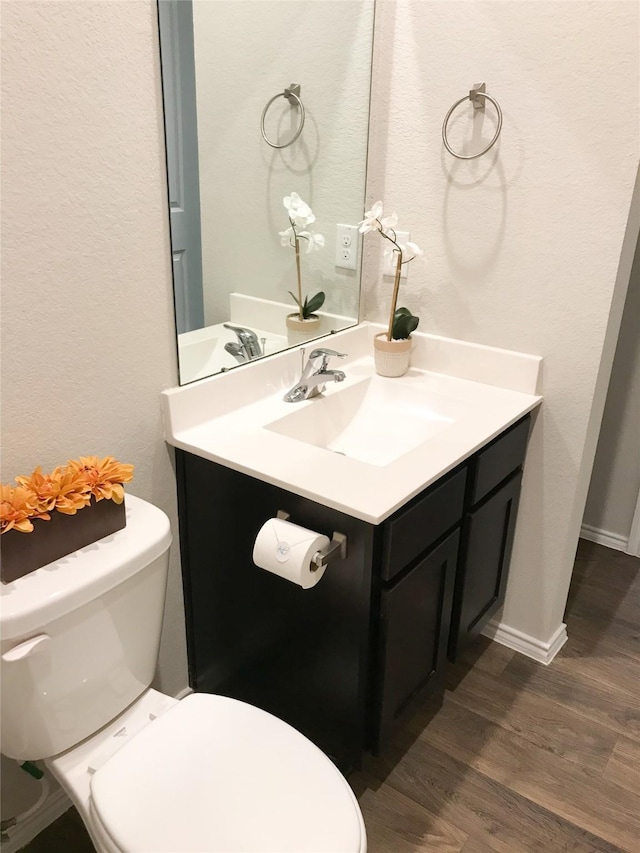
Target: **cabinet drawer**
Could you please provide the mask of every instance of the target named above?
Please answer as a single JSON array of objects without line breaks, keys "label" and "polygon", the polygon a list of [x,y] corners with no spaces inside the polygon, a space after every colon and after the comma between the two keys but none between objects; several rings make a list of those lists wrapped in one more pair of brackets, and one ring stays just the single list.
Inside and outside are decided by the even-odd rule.
[{"label": "cabinet drawer", "polygon": [[383,555],[381,577],[385,580],[390,580],[443,534],[459,522],[462,516],[466,477],[466,467],[442,483],[438,483],[416,502],[408,506],[385,524],[383,538]]},{"label": "cabinet drawer", "polygon": [[522,465],[525,455],[530,424],[530,416],[527,417],[509,429],[478,454],[472,472],[471,504],[475,504],[480,500],[508,476]]}]

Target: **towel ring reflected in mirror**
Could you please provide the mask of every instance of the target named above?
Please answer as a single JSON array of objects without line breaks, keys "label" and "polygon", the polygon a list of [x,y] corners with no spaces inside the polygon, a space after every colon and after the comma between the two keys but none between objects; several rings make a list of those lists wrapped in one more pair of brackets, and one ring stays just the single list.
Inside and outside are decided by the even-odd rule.
[{"label": "towel ring reflected in mirror", "polygon": [[[301,133],[305,122],[305,110],[300,95],[301,88],[299,84],[292,83],[289,87],[285,88],[283,92],[279,92],[268,101],[262,113],[261,120],[261,133],[264,140],[269,146],[275,149],[282,149],[290,146],[297,140]],[[300,113],[298,126],[295,133],[291,139],[283,144],[278,144],[271,141],[266,134],[265,121],[267,113],[271,105],[280,97],[286,98],[292,106],[297,105]]]},{"label": "towel ring reflected in mirror", "polygon": [[[497,100],[485,92],[485,83],[479,83],[474,85],[467,95],[455,102],[448,111],[443,122],[442,133],[443,142],[447,150],[450,154],[458,159],[469,160],[477,158],[485,154],[494,146],[500,135],[502,127],[502,111]],[[450,118],[457,107],[467,100],[471,101],[475,109],[485,110],[485,101],[488,100],[492,103],[496,111],[497,117],[497,125],[495,133],[492,139],[482,150],[477,153],[469,155],[461,154],[453,150],[449,143],[447,136],[447,129]]]}]

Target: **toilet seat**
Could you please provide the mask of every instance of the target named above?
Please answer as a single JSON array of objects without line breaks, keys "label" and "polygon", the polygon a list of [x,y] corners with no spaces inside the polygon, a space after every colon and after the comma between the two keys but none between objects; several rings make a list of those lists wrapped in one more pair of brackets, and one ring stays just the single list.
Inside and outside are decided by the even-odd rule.
[{"label": "toilet seat", "polygon": [[149,725],[94,773],[91,782],[91,811],[116,850],[173,853],[177,851],[201,851],[211,853],[365,853],[366,836],[360,810],[351,788],[332,762],[302,734],[274,716],[245,703],[217,695],[192,693]]}]

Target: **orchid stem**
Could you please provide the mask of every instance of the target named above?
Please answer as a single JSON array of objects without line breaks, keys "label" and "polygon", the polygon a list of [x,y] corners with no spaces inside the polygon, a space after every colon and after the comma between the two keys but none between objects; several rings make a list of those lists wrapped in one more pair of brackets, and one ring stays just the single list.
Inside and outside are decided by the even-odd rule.
[{"label": "orchid stem", "polygon": [[397,253],[394,287],[392,295],[390,313],[387,334],[387,340],[392,341],[393,323],[398,296],[400,282],[402,261],[402,251],[398,249],[393,251]]},{"label": "orchid stem", "polygon": [[[380,222],[381,228],[378,230],[381,236],[389,241],[395,246],[398,251],[401,251],[399,245],[394,238],[391,237],[382,230],[382,226]],[[394,233],[395,236],[395,230]]]},{"label": "orchid stem", "polygon": [[386,239],[394,245],[394,253],[397,254],[394,286],[392,294],[391,305],[387,333],[386,337],[388,341],[392,341],[393,327],[393,323],[396,310],[400,281],[402,264],[414,260],[414,256],[407,261],[403,261],[403,254],[402,250],[397,242],[397,235],[395,229],[390,229],[394,235],[392,237],[385,233],[381,222],[378,218],[377,222],[380,224],[379,232],[382,237]]},{"label": "orchid stem", "polygon": [[300,252],[299,249],[299,239],[297,235],[295,237],[295,250],[297,274],[298,296],[299,314],[299,318],[301,321],[304,319],[303,312],[302,294],[301,277]]}]

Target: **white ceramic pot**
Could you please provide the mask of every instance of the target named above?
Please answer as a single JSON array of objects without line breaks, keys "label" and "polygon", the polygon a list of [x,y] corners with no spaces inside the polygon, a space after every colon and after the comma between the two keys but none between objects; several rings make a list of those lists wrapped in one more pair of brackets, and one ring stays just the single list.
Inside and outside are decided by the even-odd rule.
[{"label": "white ceramic pot", "polygon": [[405,374],[409,366],[412,343],[412,338],[387,341],[385,332],[374,336],[374,359],[376,371],[379,375],[387,377],[399,377]]},{"label": "white ceramic pot", "polygon": [[286,319],[287,337],[289,345],[293,345],[305,342],[316,337],[320,334],[321,317],[312,314],[308,319],[300,320],[298,312],[287,315]]}]

